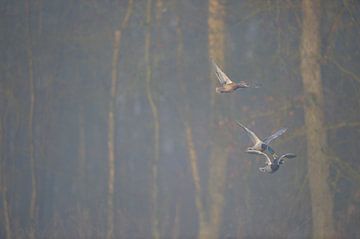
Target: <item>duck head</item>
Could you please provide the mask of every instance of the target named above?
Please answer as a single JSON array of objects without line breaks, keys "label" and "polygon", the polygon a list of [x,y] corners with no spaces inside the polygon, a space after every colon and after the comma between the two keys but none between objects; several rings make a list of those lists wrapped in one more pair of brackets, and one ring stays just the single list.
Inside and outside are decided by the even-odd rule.
[{"label": "duck head", "polygon": [[256,149],[252,147],[248,147],[245,152],[247,152],[248,153],[253,151],[256,150]]}]

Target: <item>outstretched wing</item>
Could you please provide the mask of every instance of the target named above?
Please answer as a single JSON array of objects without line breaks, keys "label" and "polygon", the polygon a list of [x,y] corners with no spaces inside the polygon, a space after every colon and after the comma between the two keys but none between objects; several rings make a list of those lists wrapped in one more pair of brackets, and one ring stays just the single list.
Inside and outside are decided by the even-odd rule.
[{"label": "outstretched wing", "polygon": [[288,153],[283,155],[279,158],[279,161],[283,159],[283,158],[292,159],[290,158],[295,158],[296,156],[296,155],[292,153]]},{"label": "outstretched wing", "polygon": [[252,154],[260,155],[265,156],[266,160],[266,164],[269,165],[271,164],[271,161],[268,155],[262,152],[261,151],[248,149],[246,152]]},{"label": "outstretched wing", "polygon": [[221,85],[228,84],[229,84],[233,83],[229,78],[220,68],[215,62],[215,61],[212,60],[213,65],[215,70],[216,75]]},{"label": "outstretched wing", "polygon": [[257,137],[255,133],[240,123],[241,122],[236,121],[237,124],[247,132],[247,133],[254,145],[260,142],[262,141]]},{"label": "outstretched wing", "polygon": [[287,128],[282,128],[280,129],[270,136],[266,138],[263,140],[266,145],[267,143],[267,145],[272,141],[283,134],[287,131]]}]

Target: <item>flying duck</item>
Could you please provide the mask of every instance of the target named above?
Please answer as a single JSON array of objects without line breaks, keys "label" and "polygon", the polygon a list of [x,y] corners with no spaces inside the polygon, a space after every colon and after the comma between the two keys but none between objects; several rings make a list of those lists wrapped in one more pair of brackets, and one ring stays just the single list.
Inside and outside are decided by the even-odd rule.
[{"label": "flying duck", "polygon": [[263,140],[260,140],[255,133],[240,123],[241,122],[236,121],[238,125],[246,131],[251,140],[253,144],[253,146],[247,148],[246,152],[253,150],[261,151],[262,152],[267,151],[273,155],[273,157],[277,157],[276,153],[275,152],[269,145],[271,141],[272,141],[287,131],[287,128],[282,128],[277,131],[268,137]]},{"label": "flying duck", "polygon": [[[215,62],[216,61],[212,61],[216,75],[221,85],[220,87],[216,87],[216,92],[219,93],[230,93],[240,88],[249,88],[251,87],[249,83],[244,81],[241,81],[238,83],[231,81],[229,78],[220,68]],[[259,88],[256,86],[254,86],[254,88]]]},{"label": "flying duck", "polygon": [[258,169],[262,172],[273,173],[277,171],[280,167],[280,165],[284,163],[284,158],[290,159],[296,157],[296,155],[292,153],[288,153],[284,154],[279,157],[273,157],[273,161],[271,161],[268,155],[260,151],[256,150],[248,150],[248,153],[260,155],[262,155],[266,157],[266,166]]}]

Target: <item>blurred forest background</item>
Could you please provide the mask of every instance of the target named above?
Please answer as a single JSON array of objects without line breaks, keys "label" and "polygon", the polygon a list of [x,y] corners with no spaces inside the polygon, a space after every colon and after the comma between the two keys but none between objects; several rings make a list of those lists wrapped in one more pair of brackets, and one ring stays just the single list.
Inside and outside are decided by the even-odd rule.
[{"label": "blurred forest background", "polygon": [[[180,0],[26,0],[22,1],[2,0],[1,4],[0,157],[0,238],[108,238],[317,238],[360,238],[360,113],[360,2],[356,0]],[[273,175],[261,173],[258,169],[265,162],[243,152],[250,143],[248,136],[234,123],[237,119],[264,138],[279,128],[287,127],[288,131],[271,145],[280,153],[295,152],[299,157],[287,162]],[[212,57],[234,81],[244,80],[261,84],[261,88],[239,90],[231,94],[215,94],[215,87],[218,83],[211,66]]]}]

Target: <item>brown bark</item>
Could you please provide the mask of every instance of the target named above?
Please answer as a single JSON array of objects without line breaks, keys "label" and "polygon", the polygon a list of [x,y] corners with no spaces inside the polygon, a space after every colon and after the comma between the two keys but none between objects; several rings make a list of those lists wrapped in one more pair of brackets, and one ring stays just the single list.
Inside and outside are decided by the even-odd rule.
[{"label": "brown bark", "polygon": [[[225,42],[224,33],[224,23],[225,9],[220,0],[209,0],[208,3],[208,54],[211,59],[215,60],[218,64],[223,65],[224,63],[224,40]],[[215,88],[217,83],[218,82],[211,77],[211,100],[212,106],[214,106],[215,100]]]},{"label": "brown bark", "polygon": [[[224,192],[226,177],[227,161],[228,157],[227,152],[224,147],[225,137],[224,133],[216,127],[212,127],[214,135],[213,139],[214,139],[209,166],[208,190],[209,206],[209,217],[205,226],[200,226],[199,238],[218,238],[219,236],[222,219],[223,207],[225,198],[224,196]],[[209,58],[214,60],[219,64],[223,65],[224,61],[224,37],[225,39],[224,24],[225,8],[219,0],[209,0],[208,31],[208,50]],[[220,120],[219,103],[216,99],[214,90],[216,82],[212,77],[209,78],[212,80],[211,95],[211,102],[213,110],[213,126],[216,126]]]},{"label": "brown bark", "polygon": [[320,18],[320,0],[302,0],[303,16],[301,46],[300,50],[301,56],[301,71],[303,82],[304,94],[306,101],[304,105],[307,145],[308,171],[311,197],[313,229],[313,238],[319,239],[324,238],[334,238],[333,221],[333,202],[331,192],[327,181],[329,174],[329,161],[326,154],[327,144],[327,138],[323,110],[323,95],[321,78],[320,59],[320,35],[319,30]]}]

